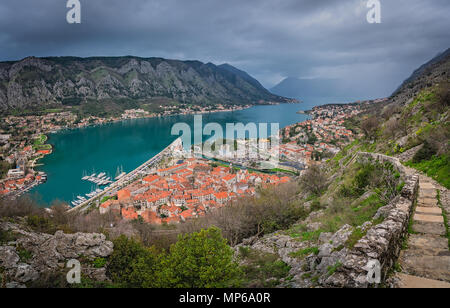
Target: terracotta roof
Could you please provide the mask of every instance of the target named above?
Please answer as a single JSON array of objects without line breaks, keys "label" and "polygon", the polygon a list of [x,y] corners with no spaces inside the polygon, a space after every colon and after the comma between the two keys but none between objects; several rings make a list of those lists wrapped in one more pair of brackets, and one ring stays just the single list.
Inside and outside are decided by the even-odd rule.
[{"label": "terracotta roof", "polygon": [[124,189],[119,190],[117,194],[119,202],[120,201],[121,201],[131,197],[131,193],[129,189],[124,188]]}]

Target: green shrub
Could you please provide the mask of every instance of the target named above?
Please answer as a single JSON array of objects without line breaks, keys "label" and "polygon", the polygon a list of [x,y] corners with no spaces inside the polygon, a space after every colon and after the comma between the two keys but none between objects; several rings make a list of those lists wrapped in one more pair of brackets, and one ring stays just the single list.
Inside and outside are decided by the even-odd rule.
[{"label": "green shrub", "polygon": [[278,255],[254,250],[249,250],[248,254],[245,258],[245,264],[242,268],[244,275],[243,274],[244,279],[243,286],[250,287],[274,287],[279,285],[279,280],[288,276],[290,269],[288,265],[279,259]]},{"label": "green shrub", "polygon": [[14,241],[17,239],[17,236],[15,235],[10,231],[8,231],[0,230],[0,245],[3,244],[5,244],[9,242]]},{"label": "green shrub", "polygon": [[45,217],[37,215],[29,215],[31,216],[27,216],[26,221],[27,225],[37,232],[41,232],[45,233],[54,234],[57,230],[56,226],[53,224],[51,220]]},{"label": "green shrub", "polygon": [[93,266],[96,268],[101,268],[105,266],[107,262],[108,261],[104,258],[96,258],[93,262]]},{"label": "green shrub", "polygon": [[423,144],[423,147],[418,151],[417,151],[412,160],[413,163],[419,163],[425,160],[429,160],[436,154],[436,150],[429,142],[425,140]]},{"label": "green shrub", "polygon": [[142,258],[145,258],[148,251],[142,244],[137,241],[133,239],[128,239],[125,235],[121,235],[120,237],[113,241],[114,245],[114,251],[110,257],[110,261],[107,268],[107,273],[111,279],[115,282],[120,284],[124,286],[132,286],[134,281],[135,281],[135,277],[132,278],[135,263]]},{"label": "green shrub", "polygon": [[24,246],[19,245],[16,249],[18,255],[20,259],[20,262],[25,263],[27,263],[30,259],[31,261],[32,255],[31,251],[28,250],[23,247]]},{"label": "green shrub", "polygon": [[171,246],[170,251],[167,257],[163,259],[161,267],[164,281],[168,287],[187,288],[212,288],[235,287],[240,285],[242,273],[240,269],[233,259],[233,250],[227,245],[226,240],[222,237],[220,229],[212,227],[207,230],[202,230],[198,233],[188,234],[180,236],[177,243]]}]

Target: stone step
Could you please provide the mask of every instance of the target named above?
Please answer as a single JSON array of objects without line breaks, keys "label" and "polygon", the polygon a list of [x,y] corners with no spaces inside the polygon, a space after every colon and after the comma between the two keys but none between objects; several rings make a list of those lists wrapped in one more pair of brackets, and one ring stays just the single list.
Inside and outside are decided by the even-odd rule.
[{"label": "stone step", "polygon": [[419,181],[419,188],[422,189],[435,189],[435,187],[432,183],[428,182],[425,182]]},{"label": "stone step", "polygon": [[419,198],[436,198],[437,194],[435,189],[420,189],[419,192]]},{"label": "stone step", "polygon": [[398,287],[401,288],[450,288],[450,283],[444,282],[442,281],[429,279],[421,277],[414,276],[402,273],[398,273],[397,276],[399,279],[399,283]]},{"label": "stone step", "polygon": [[444,223],[444,219],[442,215],[439,216],[430,214],[415,214],[414,216],[414,220],[417,221],[433,223]]},{"label": "stone step", "polygon": [[445,281],[450,282],[450,256],[434,256],[418,255],[412,250],[410,251],[406,250],[401,253],[400,257],[402,272],[408,274],[422,277],[432,279],[441,280]]},{"label": "stone step", "polygon": [[[439,256],[450,256],[450,252],[448,248],[448,240],[444,237],[438,235],[424,234],[410,234],[408,241],[408,247],[407,251],[418,255]],[[413,252],[410,251],[413,250]]]},{"label": "stone step", "polygon": [[420,198],[419,196],[418,201],[418,206],[423,206],[428,207],[433,206],[437,206],[437,199],[435,198]]},{"label": "stone step", "polygon": [[437,207],[416,207],[416,213],[424,214],[437,215],[438,215],[442,216],[442,212],[441,208]]},{"label": "stone step", "polygon": [[413,231],[416,232],[425,234],[444,235],[446,234],[446,230],[444,224],[442,223],[433,223],[418,221],[414,221],[414,223],[412,227]]}]

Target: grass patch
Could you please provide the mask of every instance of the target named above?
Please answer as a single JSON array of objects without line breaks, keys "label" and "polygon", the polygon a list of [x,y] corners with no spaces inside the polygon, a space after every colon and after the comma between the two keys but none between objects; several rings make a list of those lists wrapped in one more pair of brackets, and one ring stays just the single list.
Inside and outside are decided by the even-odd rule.
[{"label": "grass patch", "polygon": [[333,204],[326,209],[324,216],[320,218],[322,225],[321,229],[325,232],[337,232],[343,225],[348,224],[354,227],[360,226],[364,223],[372,220],[379,208],[386,204],[377,194],[373,194],[366,199],[350,207],[351,199],[335,199]]},{"label": "grass patch", "polygon": [[331,266],[330,265],[327,269],[327,273],[329,277],[330,276],[334,274],[337,270],[339,268],[342,266],[342,263],[338,261],[335,265]]},{"label": "grass patch", "polygon": [[319,248],[317,247],[308,247],[308,248],[297,250],[299,251],[289,253],[289,255],[290,257],[302,259],[307,256],[311,254],[313,254],[317,255],[319,252]]},{"label": "grass patch", "polygon": [[[413,230],[414,218],[413,220],[414,216],[413,214],[410,217],[408,225],[408,234],[416,234],[418,233]],[[415,211],[417,204],[417,195],[413,204],[413,206],[412,213],[415,213]],[[405,237],[405,241],[407,241],[407,237]],[[405,244],[405,248],[407,246],[406,242]]]},{"label": "grass patch", "polygon": [[439,207],[442,209],[442,213],[444,221],[444,225],[446,230],[446,234],[448,241],[448,246],[450,250],[450,235],[449,222],[447,216],[448,213],[447,213],[445,209],[442,205],[440,197],[440,192],[441,191],[437,190],[437,199]]},{"label": "grass patch", "polygon": [[320,230],[312,231],[306,231],[306,226],[304,225],[295,225],[289,230],[288,231],[289,235],[293,238],[295,238],[301,241],[305,241],[316,242],[319,238],[320,234],[324,231]]},{"label": "grass patch", "polygon": [[277,172],[291,174],[297,176],[300,174],[298,172],[290,171],[292,170],[287,170],[279,168],[273,168],[275,169],[271,169],[268,171],[276,173]]},{"label": "grass patch", "polygon": [[406,162],[405,165],[416,169],[422,171],[448,189],[450,189],[450,154],[447,154],[438,156],[436,155],[429,160],[424,160],[417,163],[413,163],[412,161]]},{"label": "grass patch", "polygon": [[346,247],[350,249],[354,247],[354,246],[359,240],[365,236],[367,232],[365,231],[363,231],[359,228],[355,228],[352,233],[347,240],[345,244]]}]

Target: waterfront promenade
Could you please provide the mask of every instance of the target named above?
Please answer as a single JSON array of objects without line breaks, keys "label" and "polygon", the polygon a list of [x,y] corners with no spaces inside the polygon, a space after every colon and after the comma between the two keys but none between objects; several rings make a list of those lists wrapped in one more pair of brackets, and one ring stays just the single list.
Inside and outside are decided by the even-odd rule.
[{"label": "waterfront promenade", "polygon": [[93,197],[80,204],[75,207],[71,208],[68,212],[78,211],[87,209],[89,205],[106,195],[112,196],[118,192],[121,189],[137,179],[140,175],[144,175],[148,173],[150,168],[155,165],[159,163],[166,156],[173,155],[174,151],[178,149],[182,150],[183,146],[182,143],[181,138],[178,138],[168,146],[162,151],[147,161],[112,184],[100,193]]}]

